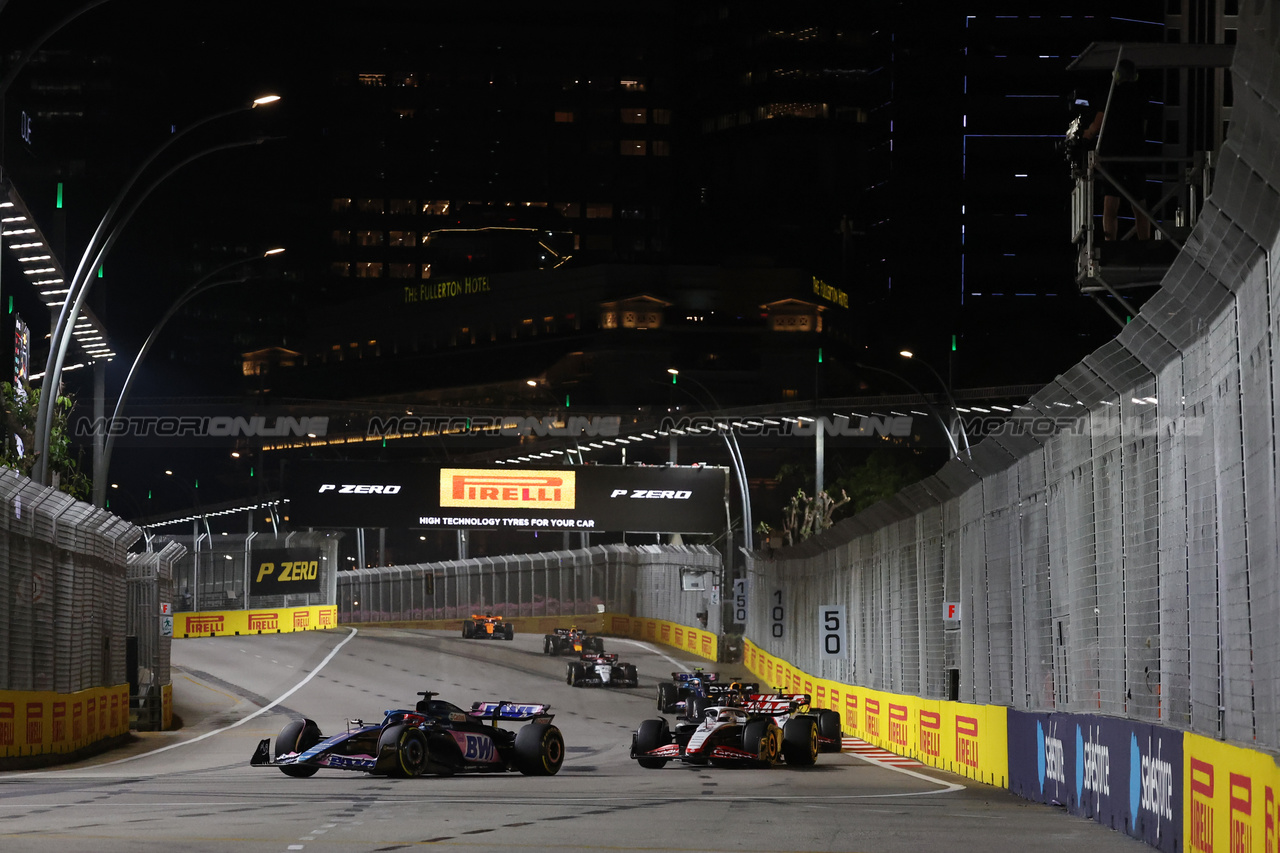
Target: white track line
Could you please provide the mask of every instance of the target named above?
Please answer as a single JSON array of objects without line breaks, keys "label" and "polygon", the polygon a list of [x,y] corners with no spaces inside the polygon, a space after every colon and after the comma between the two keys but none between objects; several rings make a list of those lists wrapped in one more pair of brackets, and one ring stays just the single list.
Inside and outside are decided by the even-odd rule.
[{"label": "white track line", "polygon": [[96,764],[89,768],[83,767],[21,774],[24,779],[32,776],[79,772],[88,769],[95,769],[132,761],[180,747],[187,746],[242,725],[274,708],[308,683],[333,659],[344,645],[356,636],[358,632],[356,628],[349,628],[350,633],[330,651],[328,655],[304,678],[287,691],[268,704],[231,724],[205,733],[196,737],[164,746],[150,751],[100,764]]}]

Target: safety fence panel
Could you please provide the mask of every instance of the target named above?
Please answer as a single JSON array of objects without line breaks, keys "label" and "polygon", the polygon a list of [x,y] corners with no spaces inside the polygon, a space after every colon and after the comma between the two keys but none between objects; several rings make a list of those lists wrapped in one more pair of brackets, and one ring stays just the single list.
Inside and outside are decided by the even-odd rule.
[{"label": "safety fence panel", "polygon": [[[279,609],[334,604],[337,589],[339,533],[331,531],[302,531],[274,534],[261,533],[210,535],[196,519],[192,535],[155,537],[153,545],[161,548],[170,541],[182,545],[187,551],[173,565],[174,608],[177,612],[238,610],[254,608]],[[319,559],[313,591],[288,592],[288,584],[277,584],[274,592],[254,592],[270,574],[263,572],[260,557],[263,552],[299,552],[319,551]]]},{"label": "safety fence panel", "polygon": [[655,617],[720,632],[719,591],[724,559],[714,549],[701,546],[608,546],[574,550],[475,558],[405,566],[345,570],[337,575],[337,599],[340,623],[368,623],[465,619],[473,614],[491,614],[506,618],[580,616],[609,612],[632,616]]},{"label": "safety fence panel", "polygon": [[68,694],[98,687],[110,687],[126,682],[125,614],[127,550],[142,535],[139,529],[107,512],[5,470],[0,475],[0,505],[3,509],[0,541],[0,689]]}]

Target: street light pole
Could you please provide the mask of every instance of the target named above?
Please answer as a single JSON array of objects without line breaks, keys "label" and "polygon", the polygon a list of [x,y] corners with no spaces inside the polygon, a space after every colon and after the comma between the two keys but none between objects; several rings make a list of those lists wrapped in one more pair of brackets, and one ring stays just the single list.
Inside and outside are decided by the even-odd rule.
[{"label": "street light pole", "polygon": [[857,368],[890,376],[903,383],[922,399],[941,428],[948,441],[953,458],[960,458],[959,449],[948,424],[944,421],[934,405],[929,402],[929,398],[907,379],[892,371],[882,368],[873,367],[860,363],[856,363]]},{"label": "street light pole", "polygon": [[[953,397],[948,382],[944,381],[938,372],[929,364],[909,350],[903,350],[898,353],[903,358],[920,363],[932,373],[942,388],[952,412],[954,422],[964,444],[966,456],[972,457],[972,452],[964,425]],[[948,427],[948,435],[951,436],[950,427]]]},{"label": "street light pole", "polygon": [[70,333],[92,283],[94,270],[100,266],[105,255],[140,205],[158,185],[188,163],[214,152],[264,142],[265,138],[219,145],[207,148],[179,162],[146,188],[118,222],[113,221],[125,199],[147,167],[180,138],[196,128],[215,120],[279,100],[278,96],[263,96],[249,106],[221,112],[202,119],[170,137],[146,158],[126,183],[104,215],[79,262],[68,293],[51,334],[50,348],[34,431],[34,451],[36,458],[32,478],[41,483],[49,483],[49,449],[53,406],[61,380],[62,368],[70,341]]},{"label": "street light pole", "polygon": [[99,507],[104,507],[111,457],[118,432],[112,427],[118,420],[131,391],[140,364],[149,352],[165,325],[180,308],[193,298],[217,287],[247,281],[248,275],[230,279],[216,279],[219,275],[234,267],[254,262],[264,258],[282,255],[285,250],[281,248],[267,250],[263,255],[239,259],[223,265],[203,276],[176,299],[152,329],[139,351],[127,375],[110,419],[103,422],[102,426],[107,432],[101,456],[96,460],[93,483],[93,504]]}]

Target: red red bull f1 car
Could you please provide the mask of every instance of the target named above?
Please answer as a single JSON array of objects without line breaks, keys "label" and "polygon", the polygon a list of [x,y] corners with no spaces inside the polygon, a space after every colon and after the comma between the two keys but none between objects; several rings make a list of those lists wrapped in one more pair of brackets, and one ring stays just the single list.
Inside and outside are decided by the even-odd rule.
[{"label": "red red bull f1 car", "polygon": [[[291,777],[309,777],[324,767],[400,777],[413,777],[426,773],[446,775],[466,771],[518,771],[526,775],[555,775],[564,761],[565,749],[560,730],[552,724],[548,705],[505,701],[476,702],[468,712],[425,691],[414,710],[386,710],[380,724],[367,725],[361,720],[349,720],[345,732],[327,738],[311,719],[294,720],[285,726],[275,740],[273,758],[271,738],[261,740],[250,761],[253,766],[275,767]],[[499,727],[499,722],[526,722],[516,731]]]}]

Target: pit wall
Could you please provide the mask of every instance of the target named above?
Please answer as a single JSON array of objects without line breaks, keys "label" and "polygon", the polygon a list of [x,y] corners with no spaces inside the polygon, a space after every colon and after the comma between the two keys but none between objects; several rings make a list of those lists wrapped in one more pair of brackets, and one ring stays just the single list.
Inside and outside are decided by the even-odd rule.
[{"label": "pit wall", "polygon": [[1171,728],[1102,715],[1022,712],[1000,706],[933,700],[879,691],[814,677],[746,641],[744,665],[762,686],[812,694],[815,706],[839,711],[844,733],[931,766],[1007,789],[1028,800],[1065,807],[1070,814],[1090,819],[1169,853],[1222,850],[1273,853],[1280,849],[1280,765],[1269,755]]},{"label": "pit wall", "polygon": [[125,683],[108,687],[95,687],[72,693],[0,690],[0,760],[6,768],[20,766],[13,759],[54,754],[75,753],[128,734],[130,727],[129,702],[129,685]]}]

